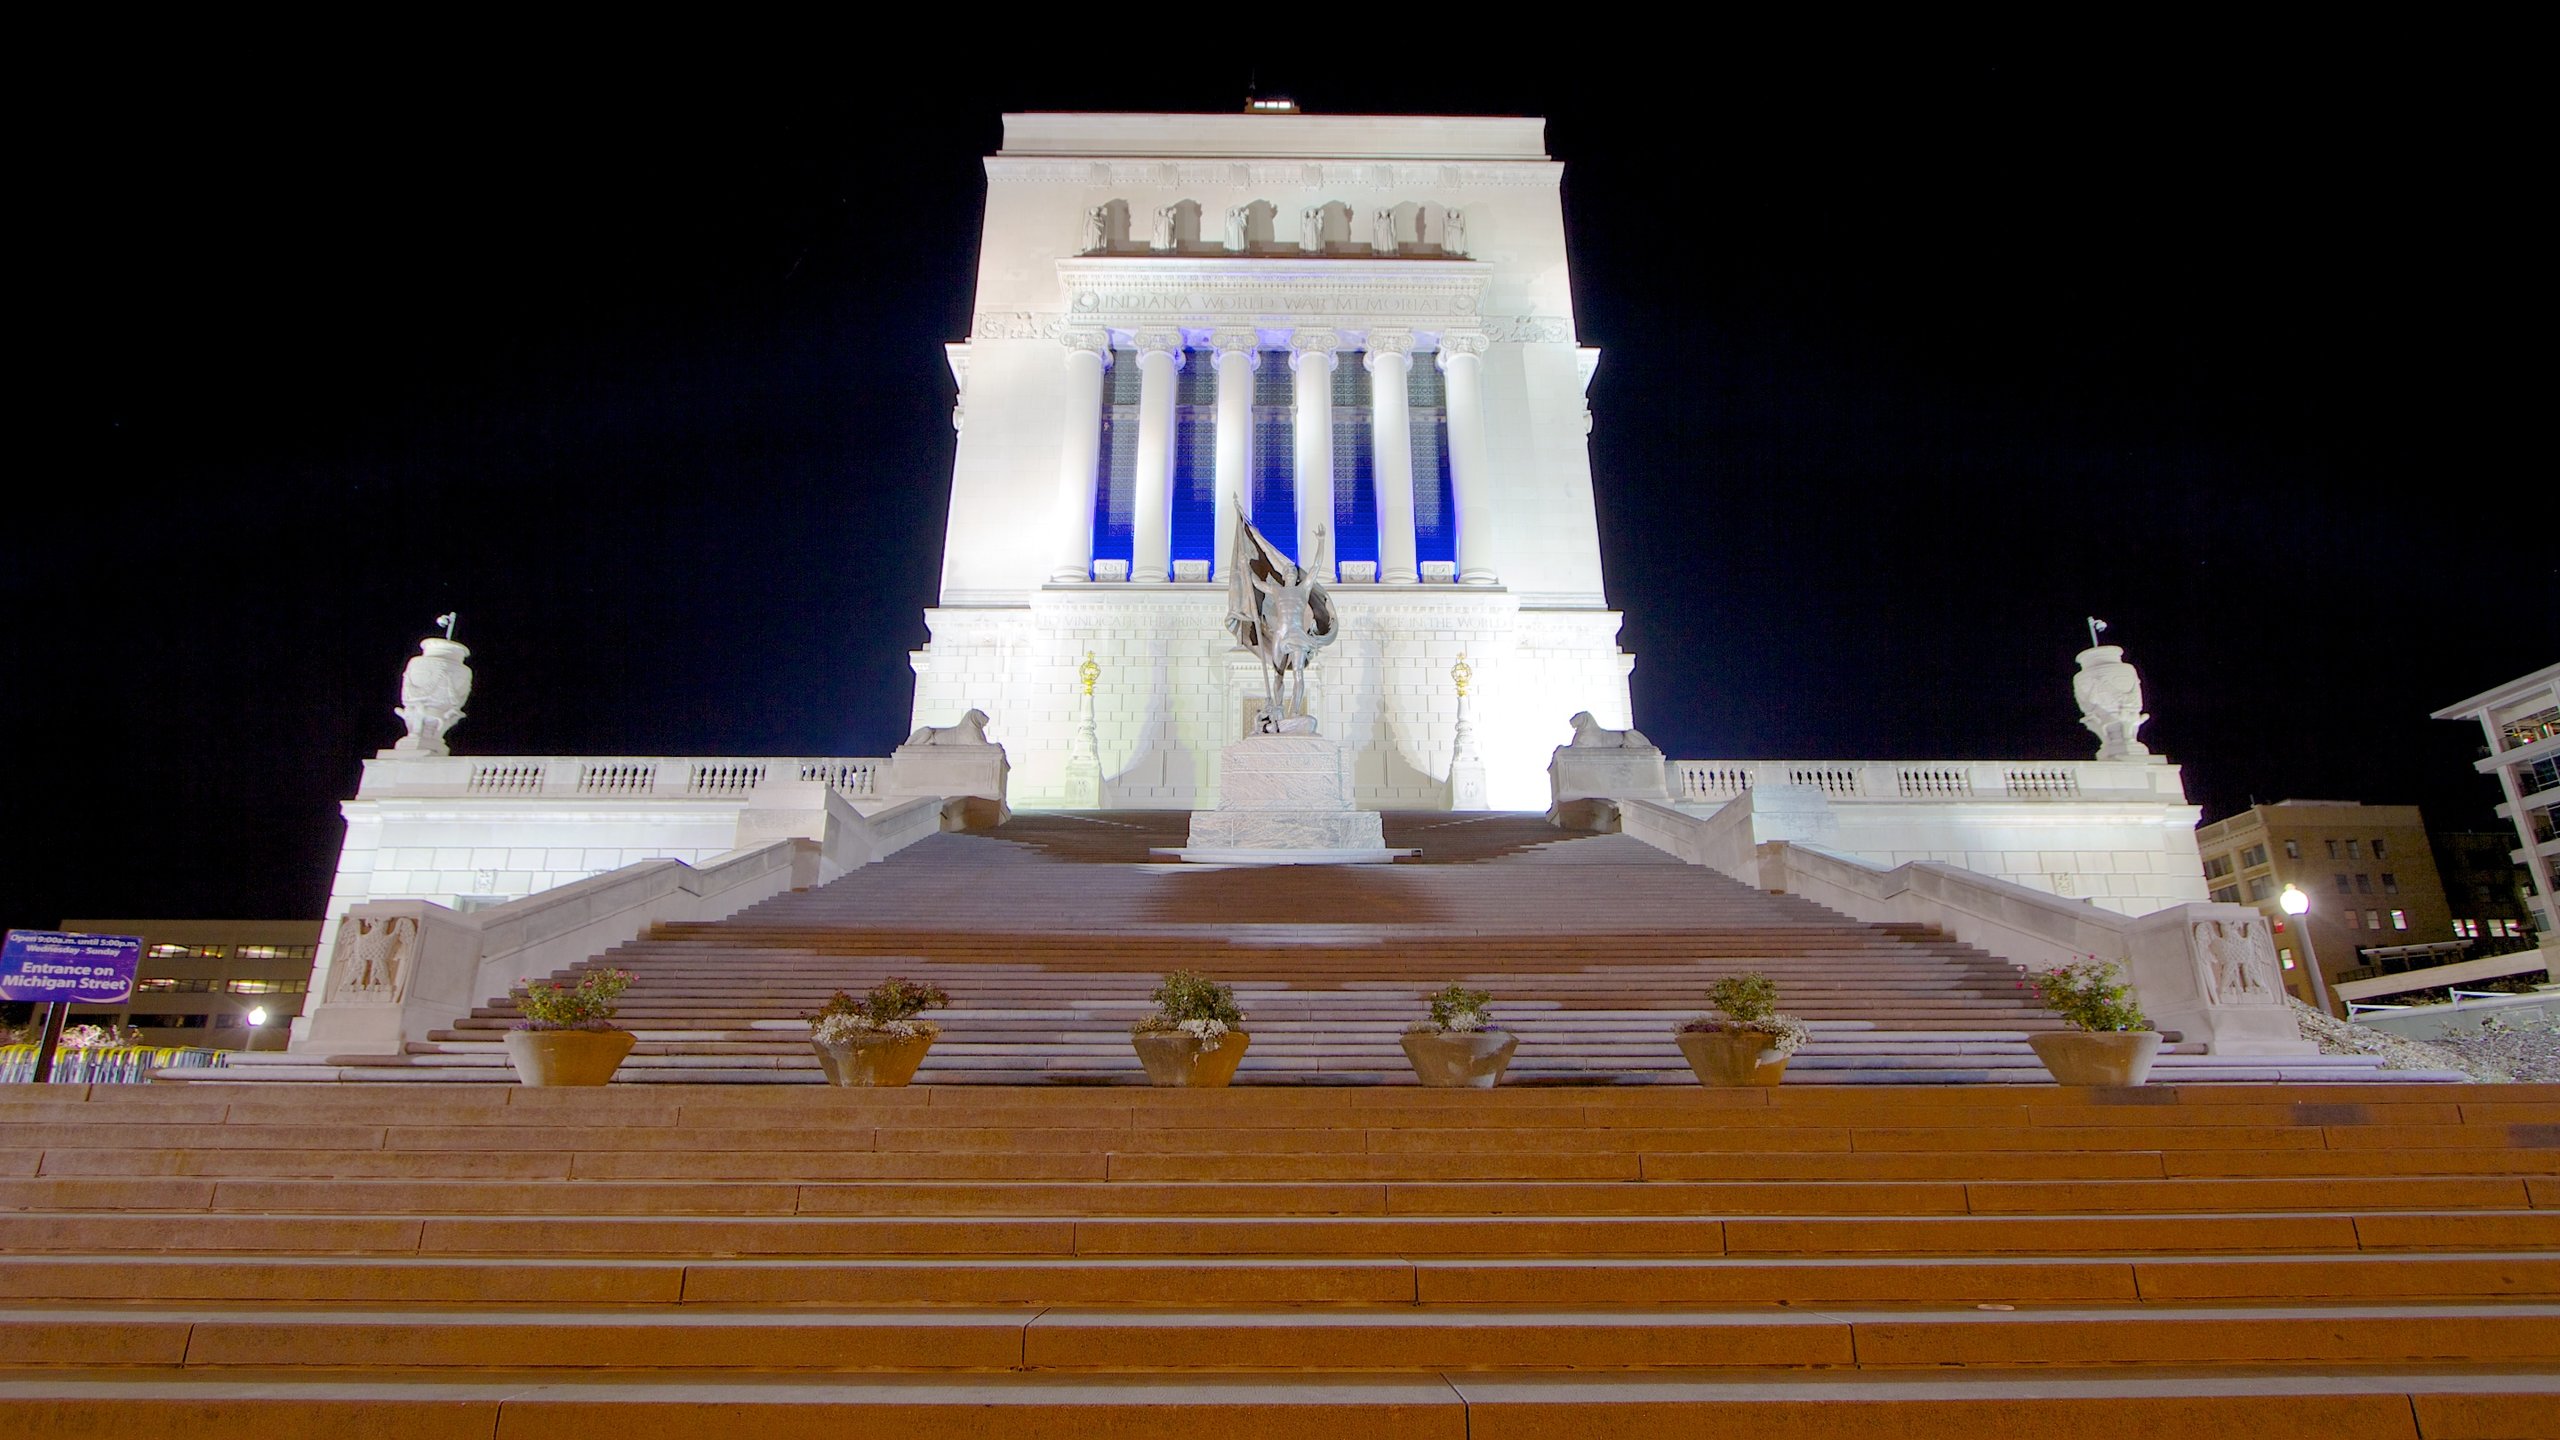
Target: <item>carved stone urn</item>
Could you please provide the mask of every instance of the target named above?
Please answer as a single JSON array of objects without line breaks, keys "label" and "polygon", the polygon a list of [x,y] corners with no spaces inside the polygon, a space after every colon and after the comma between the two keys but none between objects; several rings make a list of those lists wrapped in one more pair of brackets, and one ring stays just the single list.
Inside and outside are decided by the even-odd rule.
[{"label": "carved stone urn", "polygon": [[2143,709],[2143,697],[2137,668],[2123,660],[2121,646],[2095,645],[2077,655],[2079,669],[2073,680],[2074,696],[2082,712],[2082,723],[2101,742],[2095,758],[2102,760],[2135,760],[2151,758],[2151,749],[2136,738],[2139,728],[2151,718]]},{"label": "carved stone urn", "polygon": [[1775,1051],[1767,1034],[1755,1030],[1727,1029],[1723,1030],[1686,1030],[1676,1033],[1676,1042],[1700,1083],[1712,1087],[1774,1087],[1781,1083],[1788,1057]]},{"label": "carved stone urn", "polygon": [[636,1043],[632,1033],[618,1029],[592,1030],[557,1030],[509,1030],[504,1038],[507,1051],[521,1083],[535,1087],[600,1086],[607,1084]]},{"label": "carved stone urn", "polygon": [[1213,1045],[1203,1045],[1197,1038],[1179,1031],[1137,1032],[1131,1039],[1152,1086],[1174,1088],[1227,1088],[1251,1041],[1248,1034],[1232,1030]]},{"label": "carved stone urn", "polygon": [[399,755],[442,756],[450,753],[444,735],[462,719],[472,686],[468,648],[448,638],[432,637],[420,641],[420,654],[409,659],[402,678],[400,707],[394,712],[408,731],[392,748]]},{"label": "carved stone urn", "polygon": [[1501,1030],[1413,1032],[1402,1035],[1401,1045],[1421,1084],[1429,1088],[1465,1088],[1488,1089],[1496,1086],[1517,1049],[1517,1035]]},{"label": "carved stone urn", "polygon": [[815,1040],[811,1042],[830,1085],[852,1087],[906,1087],[934,1043],[934,1036],[920,1035],[904,1039],[885,1037],[865,1040],[831,1042]]},{"label": "carved stone urn", "polygon": [[2071,1031],[2029,1034],[2028,1042],[2058,1084],[2076,1086],[2124,1087],[2144,1085],[2163,1039],[2158,1031]]}]

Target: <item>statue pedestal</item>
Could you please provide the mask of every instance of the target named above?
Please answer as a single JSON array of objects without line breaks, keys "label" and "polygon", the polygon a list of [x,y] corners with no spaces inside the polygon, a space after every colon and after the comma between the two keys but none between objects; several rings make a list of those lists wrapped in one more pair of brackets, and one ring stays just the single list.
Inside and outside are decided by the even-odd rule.
[{"label": "statue pedestal", "polygon": [[1662,751],[1652,746],[1601,746],[1567,745],[1554,749],[1549,767],[1552,803],[1547,816],[1552,823],[1581,829],[1612,830],[1617,829],[1617,801],[1627,799],[1670,800],[1666,764]]},{"label": "statue pedestal", "polygon": [[1000,824],[1010,814],[1006,801],[1009,761],[1001,744],[923,743],[910,742],[896,748],[879,779],[876,790],[884,798],[938,797],[948,802],[947,817],[955,813],[967,828],[985,828]]},{"label": "statue pedestal", "polygon": [[1338,742],[1318,734],[1256,735],[1227,746],[1221,757],[1221,807],[1192,815],[1187,847],[1172,853],[1189,862],[1233,864],[1327,864],[1384,862],[1406,852],[1384,848],[1379,814],[1353,808],[1346,753]]}]

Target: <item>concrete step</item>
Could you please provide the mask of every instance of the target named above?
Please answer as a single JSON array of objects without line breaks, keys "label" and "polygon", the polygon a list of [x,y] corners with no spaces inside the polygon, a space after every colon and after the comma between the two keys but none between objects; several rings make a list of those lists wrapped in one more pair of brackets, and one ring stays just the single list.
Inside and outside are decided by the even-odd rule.
[{"label": "concrete step", "polygon": [[31,1302],[183,1301],[483,1304],[932,1305],[1197,1305],[1205,1295],[1230,1305],[1576,1306],[2211,1302],[2560,1299],[2560,1255],[2536,1252],[2432,1252],[2257,1256],[1460,1257],[1419,1259],[1351,1256],[905,1257],[745,1259],[334,1256],[0,1255],[0,1294]]},{"label": "concrete step", "polygon": [[2560,1378],[2548,1373],[2409,1367],[2305,1367],[2276,1375],[2235,1369],[1870,1372],[1839,1376],[1800,1371],[1534,1372],[849,1375],[821,1377],[687,1377],[615,1383],[517,1371],[217,1376],[165,1369],[83,1370],[0,1382],[0,1410],[24,1435],[275,1440],[354,1435],[400,1440],[607,1434],[626,1440],[689,1440],[721,1432],[787,1440],[876,1435],[948,1440],[1000,1434],[1034,1440],[1194,1440],[1212,1417],[1222,1433],[1285,1440],[1539,1440],[1557,1436],[1752,1435],[1781,1440],[1888,1433],[1900,1440],[2041,1440],[2084,1435],[2248,1434],[2255,1440],[2444,1440],[2560,1434]]},{"label": "concrete step", "polygon": [[425,1216],[91,1212],[0,1214],[0,1250],[36,1254],[474,1255],[727,1257],[744,1256],[1529,1256],[1982,1256],[2461,1251],[2487,1244],[2506,1251],[2560,1250],[2560,1211],[2191,1213],[2154,1215],[1734,1216],[1026,1217],[992,1220],[939,1217],[720,1216]]},{"label": "concrete step", "polygon": [[18,1304],[0,1307],[0,1365],[116,1364],[218,1369],[572,1370],[592,1374],[727,1371],[789,1372],[1080,1371],[1120,1372],[1381,1371],[1820,1367],[1888,1371],[1910,1367],[2164,1364],[2202,1366],[2462,1364],[2545,1366],[2560,1362],[2560,1305],[2515,1303],[2301,1306],[1812,1309],[1343,1307],[1322,1310],[989,1308],[806,1309],[729,1312],[683,1307],[498,1310],[405,1306],[397,1310],[153,1306],[115,1310]]}]

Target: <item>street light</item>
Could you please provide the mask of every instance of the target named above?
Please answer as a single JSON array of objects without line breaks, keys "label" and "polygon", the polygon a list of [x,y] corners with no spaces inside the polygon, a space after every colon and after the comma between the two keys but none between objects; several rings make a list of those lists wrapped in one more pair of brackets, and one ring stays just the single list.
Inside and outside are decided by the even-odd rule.
[{"label": "street light", "polygon": [[2330,1000],[2324,977],[2313,946],[2307,914],[2311,903],[2309,897],[2295,885],[2288,883],[2279,896],[2279,905],[2296,922],[2317,1005],[2324,1014],[2330,1013]]}]

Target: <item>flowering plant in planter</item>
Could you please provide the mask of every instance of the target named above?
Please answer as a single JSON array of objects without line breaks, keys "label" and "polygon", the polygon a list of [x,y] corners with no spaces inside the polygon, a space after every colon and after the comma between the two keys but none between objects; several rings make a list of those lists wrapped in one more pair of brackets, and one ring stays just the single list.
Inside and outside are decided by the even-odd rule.
[{"label": "flowering plant in planter", "polygon": [[606,1084],[635,1045],[635,1036],[611,1023],[617,1001],[636,977],[624,970],[584,970],[569,984],[527,978],[518,1006],[523,1016],[505,1035],[506,1049],[521,1081],[531,1086],[590,1086]]},{"label": "flowering plant in planter", "polygon": [[1239,1032],[1245,1017],[1234,1001],[1232,988],[1197,972],[1179,971],[1167,974],[1151,996],[1158,1010],[1132,1027],[1135,1035],[1174,1033],[1186,1034],[1205,1047],[1216,1045],[1231,1033]]},{"label": "flowering plant in planter", "polygon": [[1701,1084],[1729,1087],[1778,1085],[1789,1059],[1809,1038],[1809,1028],[1797,1018],[1777,1012],[1778,991],[1774,981],[1755,972],[1723,977],[1708,989],[1708,998],[1720,1014],[1694,1018],[1679,1025],[1674,1038]]},{"label": "flowering plant in planter", "polygon": [[2043,1005],[2078,1030],[2089,1032],[2138,1032],[2152,1028],[2119,967],[2092,957],[2073,964],[2030,973],[2026,983]]},{"label": "flowering plant in planter", "polygon": [[909,1083],[941,1031],[937,1025],[917,1018],[923,1011],[949,1005],[949,995],[936,985],[893,977],[884,980],[859,1001],[838,990],[811,1019],[811,1042],[830,1085],[901,1087]]},{"label": "flowering plant in planter", "polygon": [[523,1017],[513,1028],[520,1031],[607,1031],[620,1029],[610,1023],[618,999],[636,978],[631,972],[616,970],[589,970],[580,973],[573,985],[525,978],[525,994],[517,1003]]},{"label": "flowering plant in planter", "polygon": [[940,1032],[936,1024],[916,1018],[925,1010],[945,1007],[951,1002],[948,994],[936,985],[891,976],[872,989],[862,1000],[857,1000],[838,990],[811,1019],[813,1041],[830,1044],[855,1044],[937,1038]]},{"label": "flowering plant in planter", "polygon": [[1453,982],[1428,999],[1429,1016],[1407,1025],[1401,1044],[1422,1085],[1435,1088],[1493,1088],[1498,1082],[1516,1050],[1519,1040],[1494,1022],[1489,1009],[1491,994]]},{"label": "flowering plant in planter", "polygon": [[1406,1034],[1466,1034],[1503,1029],[1490,1016],[1489,1005],[1492,997],[1488,991],[1472,990],[1454,982],[1427,999],[1429,1018],[1414,1021],[1406,1027]]},{"label": "flowering plant in planter", "polygon": [[2058,1083],[2067,1085],[2134,1086],[2144,1084],[2163,1040],[2143,1012],[2128,980],[2117,965],[2091,956],[2073,964],[2031,973],[2023,983],[2034,991],[2043,1005],[2072,1027],[2072,1031],[2029,1034],[2028,1043]]},{"label": "flowering plant in planter", "polygon": [[1774,982],[1755,972],[1721,978],[1708,989],[1708,999],[1721,1016],[1698,1016],[1680,1025],[1680,1033],[1723,1033],[1754,1032],[1764,1037],[1764,1048],[1774,1050],[1781,1058],[1791,1055],[1810,1039],[1809,1029],[1800,1019],[1777,1012],[1778,991]]},{"label": "flowering plant in planter", "polygon": [[1167,974],[1152,995],[1157,1010],[1134,1025],[1132,1041],[1152,1085],[1208,1088],[1228,1085],[1251,1039],[1241,1028],[1245,1017],[1235,1002],[1231,988],[1196,972],[1180,971]]}]

